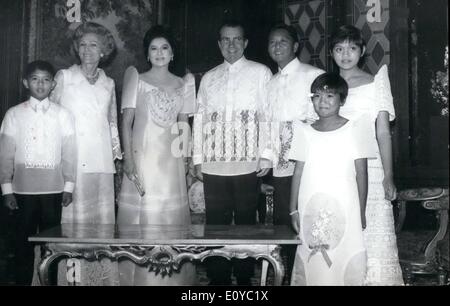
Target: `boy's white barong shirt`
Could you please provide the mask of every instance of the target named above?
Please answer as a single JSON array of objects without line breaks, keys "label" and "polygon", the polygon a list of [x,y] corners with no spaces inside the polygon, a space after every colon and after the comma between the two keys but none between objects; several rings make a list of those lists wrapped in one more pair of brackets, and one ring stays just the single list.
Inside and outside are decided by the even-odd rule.
[{"label": "boy's white barong shirt", "polygon": [[288,157],[293,135],[293,126],[296,122],[303,121],[311,123],[318,119],[310,98],[311,86],[315,79],[326,71],[324,71],[311,65],[302,63],[296,58],[295,58],[275,75],[269,82],[267,90],[267,116],[270,123],[270,141],[266,142],[267,147],[262,150],[262,158],[272,161],[273,167],[273,175],[276,177],[285,177],[292,176],[294,172],[295,163],[291,162]]},{"label": "boy's white barong shirt", "polygon": [[30,100],[9,109],[4,118],[0,131],[0,182],[3,195],[15,193],[28,195],[39,194],[54,194],[64,192],[73,192],[76,173],[76,143],[74,125],[74,121],[71,114],[64,108],[47,100],[39,101],[31,96]]}]

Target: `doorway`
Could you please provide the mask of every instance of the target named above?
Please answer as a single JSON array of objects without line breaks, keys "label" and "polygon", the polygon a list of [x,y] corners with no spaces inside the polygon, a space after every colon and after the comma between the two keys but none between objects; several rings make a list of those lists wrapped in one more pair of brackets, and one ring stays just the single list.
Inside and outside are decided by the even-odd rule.
[{"label": "doorway", "polygon": [[445,70],[444,65],[445,48],[448,44],[448,2],[444,0],[429,1],[423,0],[407,1],[390,1],[390,12],[389,31],[391,64],[389,65],[391,86],[396,108],[396,119],[393,139],[394,153],[395,178],[398,189],[403,189],[421,187],[437,187],[448,186],[448,167],[449,163],[448,148],[448,117],[440,114],[441,106],[431,94],[432,80],[435,76],[436,72]]},{"label": "doorway", "polygon": [[[432,94],[432,80],[436,80],[436,72],[444,70],[444,59],[445,49],[448,44],[448,19],[447,10],[440,10],[435,8],[448,6],[447,0],[437,0],[431,1],[417,0],[410,2],[410,39],[411,99],[411,109],[410,113],[412,134],[412,148],[411,157],[413,166],[429,166],[448,169],[448,118],[441,114],[442,106]],[[432,131],[442,131],[437,133]]]}]

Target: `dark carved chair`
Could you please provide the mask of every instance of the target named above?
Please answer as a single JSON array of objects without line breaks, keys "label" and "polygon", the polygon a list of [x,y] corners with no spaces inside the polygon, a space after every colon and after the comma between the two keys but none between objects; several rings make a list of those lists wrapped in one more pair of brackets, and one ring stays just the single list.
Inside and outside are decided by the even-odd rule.
[{"label": "dark carved chair", "polygon": [[440,285],[444,285],[448,283],[448,272],[442,263],[442,257],[438,248],[438,243],[444,239],[448,230],[449,218],[449,190],[441,188],[422,188],[418,189],[412,189],[400,191],[398,195],[399,214],[396,228],[397,234],[402,230],[407,212],[408,203],[419,202],[424,209],[434,211],[438,222],[438,227],[434,235],[424,242],[424,246],[421,253],[417,258],[404,260],[400,260],[405,272],[405,281],[407,285],[411,283],[415,276],[433,275],[437,276]]},{"label": "dark carved chair", "polygon": [[262,224],[273,224],[273,199],[274,187],[268,184],[263,183],[260,187],[260,193],[261,197],[259,199],[257,218],[259,223]]}]

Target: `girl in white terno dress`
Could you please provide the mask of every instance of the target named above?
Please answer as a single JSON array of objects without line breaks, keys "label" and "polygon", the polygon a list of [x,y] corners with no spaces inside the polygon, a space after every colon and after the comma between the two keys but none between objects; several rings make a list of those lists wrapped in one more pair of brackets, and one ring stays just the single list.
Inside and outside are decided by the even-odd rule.
[{"label": "girl in white terno dress", "polygon": [[338,74],[323,74],[316,79],[311,88],[314,107],[320,119],[311,125],[300,123],[296,125],[289,159],[295,160],[296,164],[292,188],[290,205],[292,225],[304,244],[298,246],[292,276],[291,285],[326,286],[362,285],[366,274],[366,253],[363,240],[363,230],[366,226],[365,211],[367,196],[367,159],[375,156],[375,144],[367,135],[371,128],[363,121],[350,121],[338,115],[340,106],[344,104],[348,90],[346,82]]},{"label": "girl in white terno dress", "polygon": [[349,92],[346,104],[341,108],[340,115],[350,120],[362,118],[369,121],[372,129],[370,136],[378,142],[376,159],[370,160],[368,166],[369,178],[368,199],[366,215],[367,219],[367,228],[364,233],[364,238],[368,256],[368,269],[365,285],[403,285],[402,273],[399,261],[392,206],[390,202],[396,198],[396,188],[394,183],[392,145],[390,126],[390,121],[395,120],[395,113],[389,79],[387,66],[383,66],[374,77],[360,69],[358,65],[365,53],[366,48],[360,30],[352,26],[342,26],[332,39],[331,50],[333,58],[340,70],[340,74],[349,84]]}]

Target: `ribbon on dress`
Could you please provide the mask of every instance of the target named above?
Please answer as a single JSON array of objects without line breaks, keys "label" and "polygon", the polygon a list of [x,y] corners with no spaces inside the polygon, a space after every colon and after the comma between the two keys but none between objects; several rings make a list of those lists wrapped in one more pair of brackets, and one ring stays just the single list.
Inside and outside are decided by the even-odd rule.
[{"label": "ribbon on dress", "polygon": [[327,264],[330,269],[332,265],[332,262],[327,252],[328,248],[329,250],[329,245],[325,245],[323,244],[321,245],[313,246],[312,248],[310,245],[311,252],[309,256],[308,261],[309,262],[313,256],[320,252],[323,256],[323,257]]}]

